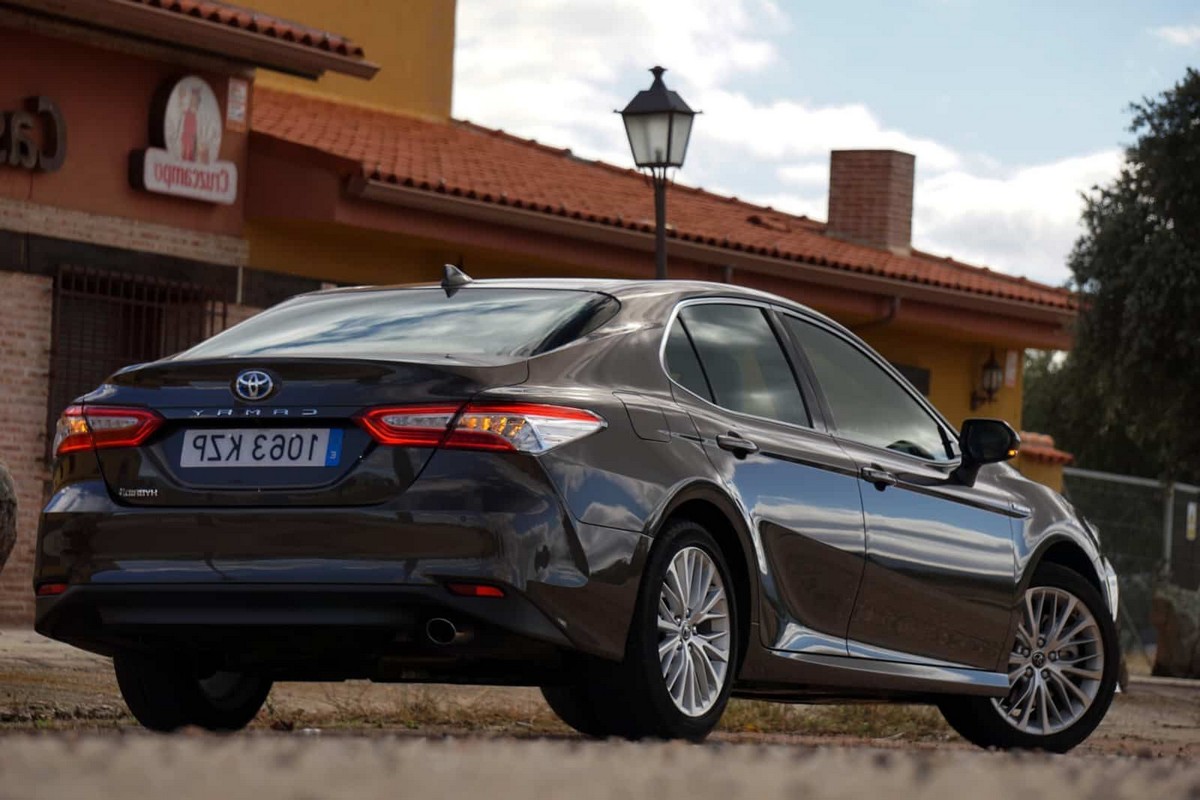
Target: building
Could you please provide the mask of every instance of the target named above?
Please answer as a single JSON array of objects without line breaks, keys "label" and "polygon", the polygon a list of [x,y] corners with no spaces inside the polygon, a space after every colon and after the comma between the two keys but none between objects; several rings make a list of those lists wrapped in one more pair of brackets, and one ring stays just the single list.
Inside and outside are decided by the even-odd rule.
[{"label": "building", "polygon": [[[14,68],[0,74],[0,105],[6,130],[0,154],[0,459],[14,472],[20,504],[20,541],[0,580],[0,622],[30,619],[32,541],[46,486],[52,423],[66,403],[121,365],[165,356],[290,295],[331,284],[394,283],[435,279],[443,263],[460,263],[475,277],[525,275],[649,277],[653,272],[652,195],[639,174],[450,117],[455,13],[452,0],[356,0],[249,0],[257,12],[199,0],[11,0],[0,9],[0,44]],[[850,325],[904,371],[955,423],[974,413],[1020,420],[1023,349],[1067,347],[1075,307],[1069,292],[919,252],[910,242],[914,160],[892,151],[846,151],[833,154],[829,223],[806,219],[683,186],[671,188],[669,246],[672,276],[736,282],[797,299]],[[1002,368],[1001,388],[989,400],[981,389],[981,371],[990,361]]]}]

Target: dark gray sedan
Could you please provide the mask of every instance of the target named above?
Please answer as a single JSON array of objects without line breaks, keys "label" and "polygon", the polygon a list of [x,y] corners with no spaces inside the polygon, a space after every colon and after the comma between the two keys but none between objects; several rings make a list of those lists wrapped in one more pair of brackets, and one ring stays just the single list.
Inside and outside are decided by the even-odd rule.
[{"label": "dark gray sedan", "polygon": [[537,685],[565,722],[591,736],[703,738],[717,723],[731,695],[789,702],[860,700],[936,703],[956,730],[979,745],[1067,750],[1091,733],[1110,705],[1118,670],[1116,581],[1091,529],[1060,496],[1001,463],[1016,454],[1018,437],[1006,423],[978,418],[955,429],[883,359],[840,325],[788,300],[731,286],[704,283],[534,280],[473,282],[451,268],[443,285],[339,290],[297,297],[174,357],[124,370],[66,410],[58,426],[53,494],[42,516],[36,564],[37,630],[113,658],[121,689],[136,718],[152,729],[242,727],[256,715],[274,681],[349,679]]}]

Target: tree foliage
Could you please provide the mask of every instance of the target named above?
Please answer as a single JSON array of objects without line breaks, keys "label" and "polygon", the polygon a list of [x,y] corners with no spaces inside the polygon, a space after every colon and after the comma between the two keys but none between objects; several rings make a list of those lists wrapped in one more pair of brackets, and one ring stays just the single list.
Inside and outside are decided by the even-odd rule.
[{"label": "tree foliage", "polygon": [[1063,445],[1076,453],[1080,466],[1140,473],[1200,483],[1200,73],[1190,68],[1181,82],[1159,96],[1133,105],[1131,130],[1137,137],[1116,180],[1087,196],[1083,218],[1085,230],[1068,262],[1081,302],[1075,348],[1061,365],[1033,360],[1026,426],[1055,434]]}]

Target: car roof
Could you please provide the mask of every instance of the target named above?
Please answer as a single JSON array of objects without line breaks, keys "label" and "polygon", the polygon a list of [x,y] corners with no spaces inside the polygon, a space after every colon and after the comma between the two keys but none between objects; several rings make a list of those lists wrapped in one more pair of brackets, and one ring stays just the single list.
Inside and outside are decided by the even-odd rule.
[{"label": "car roof", "polygon": [[[534,289],[572,291],[591,291],[610,295],[620,300],[659,295],[666,293],[676,294],[680,300],[702,297],[725,297],[754,300],[784,306],[804,314],[830,322],[841,327],[839,323],[801,303],[770,293],[734,284],[689,280],[642,280],[590,278],[504,278],[500,279],[474,279],[456,290],[467,291],[476,288]],[[439,283],[418,283],[372,286],[355,286],[309,293],[313,295],[383,292],[416,289],[443,289]]]}]

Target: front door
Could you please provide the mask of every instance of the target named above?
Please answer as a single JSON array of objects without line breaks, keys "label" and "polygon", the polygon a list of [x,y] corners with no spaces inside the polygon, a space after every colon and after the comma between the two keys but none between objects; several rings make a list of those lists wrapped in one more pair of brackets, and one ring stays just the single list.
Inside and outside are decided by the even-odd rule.
[{"label": "front door", "polygon": [[801,348],[819,387],[837,439],[857,466],[866,525],[866,565],[848,632],[850,654],[881,659],[944,663],[997,670],[1007,646],[1017,598],[1012,498],[982,475],[973,488],[962,485],[950,478],[958,459],[953,434],[884,363],[841,334],[815,322],[787,316],[785,325]]},{"label": "front door", "polygon": [[780,343],[770,312],[762,306],[724,301],[685,304],[670,329],[665,356],[676,399],[692,416],[708,455],[750,523],[763,599],[759,625],[763,645],[787,651],[846,655],[845,637],[863,568],[864,532],[856,466],[829,435],[816,427],[793,368]]}]

